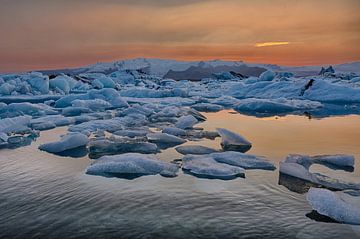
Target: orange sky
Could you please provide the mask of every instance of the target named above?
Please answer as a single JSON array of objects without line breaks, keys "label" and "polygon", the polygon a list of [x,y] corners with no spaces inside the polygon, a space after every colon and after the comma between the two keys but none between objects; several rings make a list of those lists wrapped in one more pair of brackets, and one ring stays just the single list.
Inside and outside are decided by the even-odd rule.
[{"label": "orange sky", "polygon": [[4,72],[40,69],[72,67],[95,63],[99,61],[109,61],[126,58],[143,57],[169,58],[185,60],[201,60],[212,59],[243,60],[249,62],[270,63],[288,65],[332,64],[360,60],[360,0],[271,0],[254,0],[250,1],[236,0],[188,0],[105,0],[101,1],[89,0],[59,0],[55,1],[41,0],[3,0],[0,9],[0,71]]}]

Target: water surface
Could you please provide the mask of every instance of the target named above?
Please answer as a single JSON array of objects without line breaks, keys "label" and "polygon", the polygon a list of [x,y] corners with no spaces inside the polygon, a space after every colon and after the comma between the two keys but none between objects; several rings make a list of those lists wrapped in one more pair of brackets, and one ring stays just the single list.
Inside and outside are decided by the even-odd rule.
[{"label": "water surface", "polygon": [[[79,158],[61,157],[37,150],[39,144],[58,139],[59,135],[66,132],[66,127],[41,132],[41,136],[32,145],[12,150],[6,149],[0,151],[0,238],[185,238],[356,238],[360,236],[360,227],[342,224],[315,221],[305,215],[312,211],[305,198],[305,194],[296,193],[279,184],[279,171],[247,170],[246,177],[228,181],[209,179],[201,179],[179,172],[179,176],[174,178],[166,178],[159,176],[146,176],[132,180],[86,175],[85,171],[91,160],[87,157]],[[277,167],[279,162],[290,153],[314,154],[330,154],[341,153],[352,154],[360,161],[360,116],[333,117],[322,119],[310,119],[300,116],[257,118],[224,111],[206,114],[209,120],[199,125],[207,130],[223,127],[240,133],[254,144],[249,153],[264,155],[274,162]],[[360,164],[356,161],[355,172],[336,171],[320,166],[312,166],[311,171],[319,171],[338,178],[360,182]],[[158,155],[160,159],[170,161],[182,157],[173,149],[169,149]],[[220,138],[213,141],[205,140],[186,144],[199,144],[216,148],[220,147]]]}]

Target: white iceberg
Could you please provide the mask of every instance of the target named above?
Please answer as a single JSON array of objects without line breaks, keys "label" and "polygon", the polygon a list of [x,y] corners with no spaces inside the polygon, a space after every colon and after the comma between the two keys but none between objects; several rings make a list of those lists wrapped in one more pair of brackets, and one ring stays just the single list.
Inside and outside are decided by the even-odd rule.
[{"label": "white iceberg", "polygon": [[126,176],[130,177],[135,176],[150,175],[154,175],[159,174],[166,177],[175,177],[179,167],[175,164],[164,162],[159,160],[153,155],[148,155],[136,153],[128,153],[126,154],[117,155],[109,156],[104,156],[95,161],[93,164],[88,167],[86,173],[92,175],[115,176]]},{"label": "white iceberg", "polygon": [[50,153],[59,153],[64,151],[86,146],[89,140],[87,136],[83,134],[79,133],[71,133],[61,137],[59,141],[43,144],[39,146],[39,149]]},{"label": "white iceberg", "polygon": [[329,217],[339,222],[360,225],[360,196],[353,196],[340,192],[333,192],[329,190],[325,189],[315,188],[311,188],[307,195],[307,200],[311,206],[316,211],[321,214]]},{"label": "white iceberg", "polygon": [[220,134],[221,138],[221,145],[224,150],[229,151],[234,151],[245,152],[249,150],[252,146],[252,144],[246,139],[242,136],[240,135],[223,128],[217,128],[217,132]]}]

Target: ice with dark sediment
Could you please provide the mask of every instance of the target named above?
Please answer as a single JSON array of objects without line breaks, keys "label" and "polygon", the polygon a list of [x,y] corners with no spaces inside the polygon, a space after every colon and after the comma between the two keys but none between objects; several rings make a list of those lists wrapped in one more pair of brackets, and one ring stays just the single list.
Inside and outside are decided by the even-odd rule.
[{"label": "ice with dark sediment", "polygon": [[252,144],[246,139],[242,136],[229,130],[222,128],[217,128],[217,131],[221,137],[221,145],[224,150],[229,151],[234,151],[245,152],[249,150],[252,146]]},{"label": "ice with dark sediment", "polygon": [[173,177],[177,176],[178,166],[175,164],[169,163],[156,159],[155,155],[148,154],[132,153],[123,154],[110,156],[104,156],[98,159],[86,169],[87,174],[104,176],[111,177],[117,177],[132,178],[141,176],[146,175],[154,175],[159,174],[165,177]]}]

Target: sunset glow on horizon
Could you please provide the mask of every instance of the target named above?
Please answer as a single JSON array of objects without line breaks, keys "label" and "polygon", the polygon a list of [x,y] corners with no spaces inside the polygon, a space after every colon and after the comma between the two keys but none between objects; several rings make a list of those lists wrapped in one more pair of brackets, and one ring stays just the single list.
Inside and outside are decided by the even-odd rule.
[{"label": "sunset glow on horizon", "polygon": [[256,43],[255,46],[257,47],[261,47],[274,46],[287,45],[291,43],[287,42],[265,42],[263,43]]},{"label": "sunset glow on horizon", "polygon": [[50,1],[44,0],[14,1],[4,0],[0,9],[0,27],[2,34],[0,41],[0,72],[76,67],[99,62],[141,57],[150,58],[162,58],[182,60],[208,60],[212,59],[239,60],[247,62],[266,63],[286,65],[318,65],[360,61],[360,0],[322,0],[316,1],[276,0],[272,1],[260,0],[246,1],[242,0],[206,1],[194,0],[183,1],[177,0],[106,0],[102,1],[90,0],[70,1],[66,0]]}]

